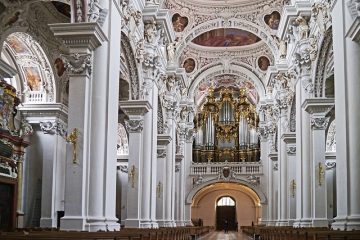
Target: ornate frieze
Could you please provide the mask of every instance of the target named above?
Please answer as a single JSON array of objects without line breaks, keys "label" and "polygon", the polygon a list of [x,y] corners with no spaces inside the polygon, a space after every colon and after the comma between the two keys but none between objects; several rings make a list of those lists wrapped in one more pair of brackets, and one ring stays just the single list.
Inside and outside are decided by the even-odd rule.
[{"label": "ornate frieze", "polygon": [[138,133],[142,131],[143,129],[144,120],[125,120],[125,126],[127,131],[131,133]]},{"label": "ornate frieze", "polygon": [[54,134],[58,135],[62,137],[66,137],[67,135],[67,129],[66,131],[67,126],[63,123],[59,121],[46,121],[38,123],[40,124],[40,129],[46,134]]},{"label": "ornate frieze", "polygon": [[329,121],[329,117],[325,117],[311,116],[311,125],[313,129],[318,130],[325,130],[327,128]]},{"label": "ornate frieze", "polygon": [[327,28],[331,23],[332,20],[331,15],[330,7],[329,3],[325,2],[316,2],[318,3],[314,3],[312,7],[312,16],[311,14],[312,19],[317,25],[321,33],[325,33],[325,32]]},{"label": "ornate frieze", "polygon": [[65,66],[66,70],[69,74],[75,74],[73,75],[82,74],[89,74],[90,76],[92,69],[92,54],[88,54],[76,53],[75,54],[67,55],[63,55],[61,56]]}]

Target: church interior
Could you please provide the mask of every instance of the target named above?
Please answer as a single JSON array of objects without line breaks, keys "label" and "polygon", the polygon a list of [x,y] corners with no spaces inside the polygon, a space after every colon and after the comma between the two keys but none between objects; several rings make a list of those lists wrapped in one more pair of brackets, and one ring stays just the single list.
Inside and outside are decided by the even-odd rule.
[{"label": "church interior", "polygon": [[0,0],[0,239],[209,239],[337,239],[360,239],[360,69],[360,0],[47,0]]}]

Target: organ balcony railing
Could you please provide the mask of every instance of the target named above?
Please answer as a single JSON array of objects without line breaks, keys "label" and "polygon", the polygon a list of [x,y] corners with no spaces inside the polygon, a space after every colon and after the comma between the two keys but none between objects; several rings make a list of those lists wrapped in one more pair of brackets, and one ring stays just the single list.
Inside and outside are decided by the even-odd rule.
[{"label": "organ balcony railing", "polygon": [[258,124],[258,116],[255,110],[255,105],[250,102],[247,97],[247,89],[241,88],[234,92],[229,88],[218,89],[218,92],[212,87],[210,87],[205,103],[199,111],[194,121],[196,135],[193,148],[193,161],[198,163],[205,162],[257,162],[260,158],[259,142],[256,129]]}]

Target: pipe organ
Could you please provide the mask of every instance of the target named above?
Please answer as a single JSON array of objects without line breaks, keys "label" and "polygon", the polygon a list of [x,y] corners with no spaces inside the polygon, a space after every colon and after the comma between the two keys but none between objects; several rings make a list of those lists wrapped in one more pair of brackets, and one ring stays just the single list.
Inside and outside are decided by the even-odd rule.
[{"label": "pipe organ", "polygon": [[196,134],[194,142],[193,153],[193,162],[252,162],[259,161],[260,156],[259,149],[259,141],[256,129],[258,122],[258,116],[256,112],[255,107],[247,98],[247,92],[246,88],[241,88],[237,91],[233,92],[231,88],[222,88],[215,92],[214,88],[210,87],[206,100],[204,104],[194,120]]}]

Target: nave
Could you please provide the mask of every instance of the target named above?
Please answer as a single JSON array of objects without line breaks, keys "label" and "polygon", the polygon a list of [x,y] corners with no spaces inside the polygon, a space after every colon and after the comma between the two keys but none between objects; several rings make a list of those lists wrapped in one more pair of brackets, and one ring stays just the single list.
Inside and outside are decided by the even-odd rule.
[{"label": "nave", "polygon": [[233,232],[224,233],[224,231],[213,231],[202,237],[198,240],[250,240],[251,238],[240,232]]}]

